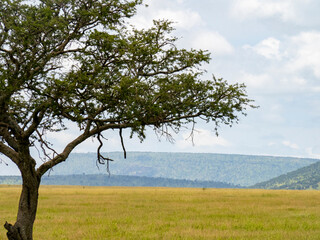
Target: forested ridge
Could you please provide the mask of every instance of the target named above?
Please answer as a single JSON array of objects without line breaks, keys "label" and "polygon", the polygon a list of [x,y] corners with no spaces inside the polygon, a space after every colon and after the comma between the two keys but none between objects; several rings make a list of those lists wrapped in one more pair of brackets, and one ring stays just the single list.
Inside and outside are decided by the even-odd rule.
[{"label": "forested ridge", "polygon": [[[108,177],[107,166],[103,165],[98,166],[96,162],[96,153],[73,153],[65,162],[54,168],[50,172],[50,176],[45,175],[42,184],[70,185],[111,186],[161,186],[194,187],[221,187],[226,188],[231,187],[276,188],[298,189],[315,188],[319,182],[320,170],[320,164],[317,159],[285,157],[245,155],[201,153],[174,153],[152,152],[128,152],[125,160],[122,152],[103,153],[115,161],[109,162],[110,178]],[[21,178],[17,176],[9,176],[11,177],[0,176],[0,184],[21,184]]]},{"label": "forested ridge", "polygon": [[268,181],[257,184],[251,187],[254,187],[252,188],[275,189],[300,189],[298,190],[307,189],[316,189],[320,190],[320,161],[310,165],[288,173],[275,178]]},{"label": "forested ridge", "polygon": [[[60,175],[44,176],[42,180],[42,185],[69,185],[92,186],[111,186],[148,187],[174,187],[197,188],[241,188],[241,186],[234,185],[220,182],[191,180],[179,179],[157,178],[148,177],[130,176],[124,176],[116,175],[108,176],[104,174],[83,174],[79,175]],[[0,176],[0,184],[4,184],[17,185],[21,184],[21,177],[17,176]]]},{"label": "forested ridge", "polygon": [[[128,152],[125,160],[122,152],[111,152],[109,153],[104,153],[104,155],[114,160],[110,164],[109,168],[112,175],[118,175],[139,176],[159,178],[181,179],[192,180],[222,182],[229,183],[234,185],[249,186],[268,180],[309,165],[318,161],[317,159],[265,156],[222,154],[200,153],[175,153],[153,152]],[[96,153],[75,153],[70,155],[66,162],[62,163],[51,171],[49,175],[99,174],[107,174],[106,165],[97,167],[96,160]]]}]

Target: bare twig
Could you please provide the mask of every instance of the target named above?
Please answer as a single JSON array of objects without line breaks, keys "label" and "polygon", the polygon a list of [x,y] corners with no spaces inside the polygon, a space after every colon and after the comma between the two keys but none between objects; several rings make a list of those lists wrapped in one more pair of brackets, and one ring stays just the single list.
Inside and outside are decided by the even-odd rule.
[{"label": "bare twig", "polygon": [[3,159],[0,158],[0,164],[4,163],[7,167],[8,166],[8,162],[7,164]]},{"label": "bare twig", "polygon": [[[103,138],[102,134],[100,133],[97,134],[97,138],[98,140],[100,145],[99,146],[97,150],[97,163],[101,164],[105,164],[106,161],[107,163],[107,171],[110,177],[109,161],[113,161],[114,160],[107,157],[104,157],[101,153],[101,148],[103,147],[103,143],[101,139],[101,137]],[[98,167],[98,164],[97,165]]]},{"label": "bare twig", "polygon": [[125,147],[122,134],[122,128],[119,129],[119,134],[121,142],[122,148],[124,153],[124,157],[126,160],[126,156],[127,156]]},{"label": "bare twig", "polygon": [[[55,155],[59,155],[54,149],[49,146],[50,143],[44,139],[43,138],[44,132],[41,133],[40,134],[39,130],[36,130],[37,135],[38,133],[39,138],[40,146],[43,153],[46,159],[51,160],[54,156]],[[51,156],[47,153],[47,150],[51,151],[53,153],[53,157],[49,157]],[[44,131],[44,129],[42,130]]]},{"label": "bare twig", "polygon": [[194,133],[196,130],[195,129],[195,125],[196,123],[193,117],[192,123],[192,127],[190,135],[186,138],[188,139],[191,138],[192,144],[194,146],[195,146],[194,139]]}]

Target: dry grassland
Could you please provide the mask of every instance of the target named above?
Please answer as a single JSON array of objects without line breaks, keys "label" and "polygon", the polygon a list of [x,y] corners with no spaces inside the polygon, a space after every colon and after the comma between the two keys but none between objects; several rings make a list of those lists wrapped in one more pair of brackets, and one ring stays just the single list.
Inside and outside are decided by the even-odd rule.
[{"label": "dry grassland", "polygon": [[[64,187],[42,186],[40,191],[39,206],[34,232],[34,239],[39,240],[120,239],[256,239],[309,239],[320,239],[320,191],[278,191],[231,189],[196,189],[162,188],[81,187]],[[20,188],[16,187],[0,186],[0,222],[4,224],[6,220],[14,222],[17,207]],[[4,228],[0,233],[0,239],[6,239]]]}]

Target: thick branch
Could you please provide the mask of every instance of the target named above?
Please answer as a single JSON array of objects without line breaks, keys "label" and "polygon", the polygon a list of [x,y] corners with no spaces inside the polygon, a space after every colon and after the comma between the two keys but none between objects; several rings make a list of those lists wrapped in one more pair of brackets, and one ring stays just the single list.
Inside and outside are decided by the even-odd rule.
[{"label": "thick branch", "polygon": [[29,138],[37,129],[43,118],[45,114],[46,108],[44,108],[44,105],[46,104],[42,104],[38,109],[34,111],[33,115],[31,116],[32,122],[30,126],[25,132],[23,135],[23,138]]},{"label": "thick branch", "polygon": [[14,149],[16,151],[18,151],[18,144],[16,140],[12,137],[8,131],[8,129],[6,128],[1,128],[0,126],[0,136],[2,136],[4,140],[8,143],[10,147]]},{"label": "thick branch", "polygon": [[0,142],[0,152],[2,153],[9,158],[17,165],[19,164],[19,158],[18,153],[17,153],[12,149],[4,144],[5,143]]},{"label": "thick branch", "polygon": [[140,71],[138,72],[138,76],[145,77],[151,77],[163,74],[164,75],[168,75],[180,72],[189,68],[191,66],[187,65],[186,66],[182,66],[182,67],[170,70],[164,71],[159,71],[147,73],[148,72],[141,72],[141,68]]},{"label": "thick branch", "polygon": [[42,164],[37,170],[37,175],[41,176],[48,170],[53,167],[62,162],[65,161],[74,148],[89,138],[108,129],[112,129],[127,128],[131,126],[127,124],[106,124],[108,125],[100,126],[95,128],[90,131],[86,131],[67,145],[61,153],[49,161]]}]

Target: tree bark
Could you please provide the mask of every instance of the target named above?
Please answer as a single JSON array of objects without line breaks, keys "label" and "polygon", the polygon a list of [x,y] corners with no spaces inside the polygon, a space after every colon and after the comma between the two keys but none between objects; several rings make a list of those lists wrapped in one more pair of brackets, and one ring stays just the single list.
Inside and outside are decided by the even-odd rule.
[{"label": "tree bark", "polygon": [[22,174],[23,182],[22,186],[22,190],[19,203],[17,218],[16,223],[12,225],[6,222],[4,226],[7,230],[7,234],[8,240],[33,240],[33,226],[36,216],[37,207],[38,203],[38,195],[40,183],[40,178],[32,174],[30,175],[26,175]]}]

